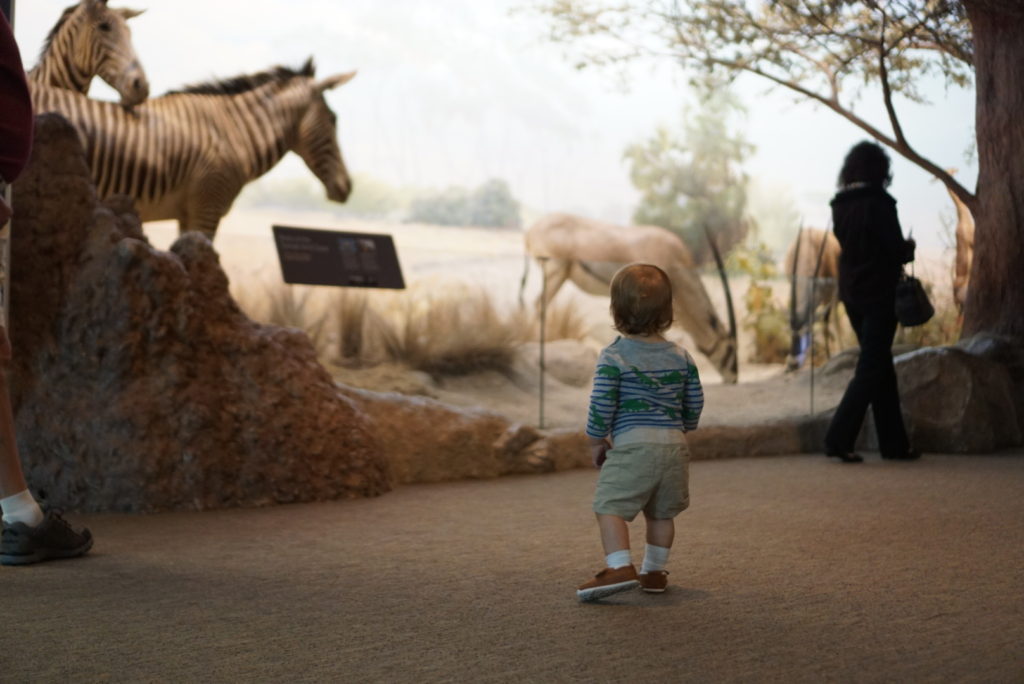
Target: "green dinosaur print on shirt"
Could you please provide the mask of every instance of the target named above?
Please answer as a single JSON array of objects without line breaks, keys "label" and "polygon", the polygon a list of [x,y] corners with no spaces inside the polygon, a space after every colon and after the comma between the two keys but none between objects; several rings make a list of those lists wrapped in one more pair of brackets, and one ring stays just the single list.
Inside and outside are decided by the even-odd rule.
[{"label": "green dinosaur print on shirt", "polygon": [[603,377],[615,379],[619,378],[621,376],[621,372],[617,367],[603,365],[598,367],[597,371],[597,375]]},{"label": "green dinosaur print on shirt", "polygon": [[635,366],[631,366],[631,370],[636,374],[640,383],[650,388],[656,388],[660,385],[654,380],[648,376]]},{"label": "green dinosaur print on shirt", "polygon": [[685,376],[679,371],[674,371],[658,379],[663,386],[681,384],[686,380]]},{"label": "green dinosaur print on shirt", "polygon": [[620,405],[620,409],[625,412],[640,412],[652,410],[651,404],[642,399],[627,399]]},{"label": "green dinosaur print on shirt", "polygon": [[694,365],[690,365],[688,369],[687,379],[690,381],[699,382],[699,377],[697,367]]},{"label": "green dinosaur print on shirt", "polygon": [[606,429],[607,425],[601,415],[597,412],[596,408],[592,406],[590,409],[590,416],[591,420],[597,428],[602,429]]}]

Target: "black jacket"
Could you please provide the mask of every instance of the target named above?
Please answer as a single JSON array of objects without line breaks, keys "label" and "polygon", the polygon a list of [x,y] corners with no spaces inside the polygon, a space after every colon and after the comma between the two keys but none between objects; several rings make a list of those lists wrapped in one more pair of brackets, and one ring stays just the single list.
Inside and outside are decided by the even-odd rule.
[{"label": "black jacket", "polygon": [[831,201],[834,232],[842,248],[839,264],[839,294],[843,302],[858,308],[888,307],[892,311],[895,289],[904,263],[913,260],[913,246],[903,238],[896,211],[896,202],[883,187],[876,185],[862,185],[841,190]]}]

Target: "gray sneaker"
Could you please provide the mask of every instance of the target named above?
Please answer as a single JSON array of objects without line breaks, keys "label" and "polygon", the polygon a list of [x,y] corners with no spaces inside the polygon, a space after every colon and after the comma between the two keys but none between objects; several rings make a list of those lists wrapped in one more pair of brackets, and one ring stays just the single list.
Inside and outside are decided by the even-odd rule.
[{"label": "gray sneaker", "polygon": [[52,509],[46,511],[43,521],[38,526],[32,527],[20,522],[11,523],[3,522],[0,544],[0,565],[24,565],[52,559],[77,557],[86,553],[92,547],[93,539],[89,529],[74,530],[69,523],[62,518],[59,511]]}]

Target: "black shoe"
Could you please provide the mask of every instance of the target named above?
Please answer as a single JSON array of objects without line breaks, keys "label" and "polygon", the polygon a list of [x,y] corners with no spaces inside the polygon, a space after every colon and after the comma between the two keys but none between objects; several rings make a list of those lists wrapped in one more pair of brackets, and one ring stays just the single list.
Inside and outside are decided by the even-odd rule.
[{"label": "black shoe", "polygon": [[38,526],[32,527],[20,522],[10,523],[3,522],[2,535],[0,542],[0,565],[24,565],[52,559],[77,557],[86,553],[91,548],[93,541],[92,536],[88,529],[84,529],[80,532],[73,529],[69,523],[62,518],[59,511],[52,509],[46,511],[43,521]]},{"label": "black shoe", "polygon": [[881,454],[882,458],[888,460],[902,460],[907,461],[916,460],[921,457],[921,451],[912,448],[900,454],[891,455]]},{"label": "black shoe", "polygon": [[827,452],[826,456],[830,458],[838,458],[841,463],[863,463],[863,458],[855,452]]}]

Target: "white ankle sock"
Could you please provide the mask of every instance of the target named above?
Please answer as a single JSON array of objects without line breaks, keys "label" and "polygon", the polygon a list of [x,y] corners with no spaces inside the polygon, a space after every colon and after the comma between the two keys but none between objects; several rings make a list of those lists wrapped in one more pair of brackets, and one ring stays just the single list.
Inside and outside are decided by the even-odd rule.
[{"label": "white ankle sock", "polygon": [[662,571],[667,564],[670,548],[647,544],[645,547],[645,553],[641,569],[641,574],[653,571]]},{"label": "white ankle sock", "polygon": [[0,499],[0,507],[3,521],[9,523],[20,522],[32,527],[39,525],[44,520],[44,514],[31,493],[26,489],[16,494]]},{"label": "white ankle sock", "polygon": [[630,549],[625,549],[612,552],[606,556],[606,566],[610,568],[615,569],[631,565]]}]

